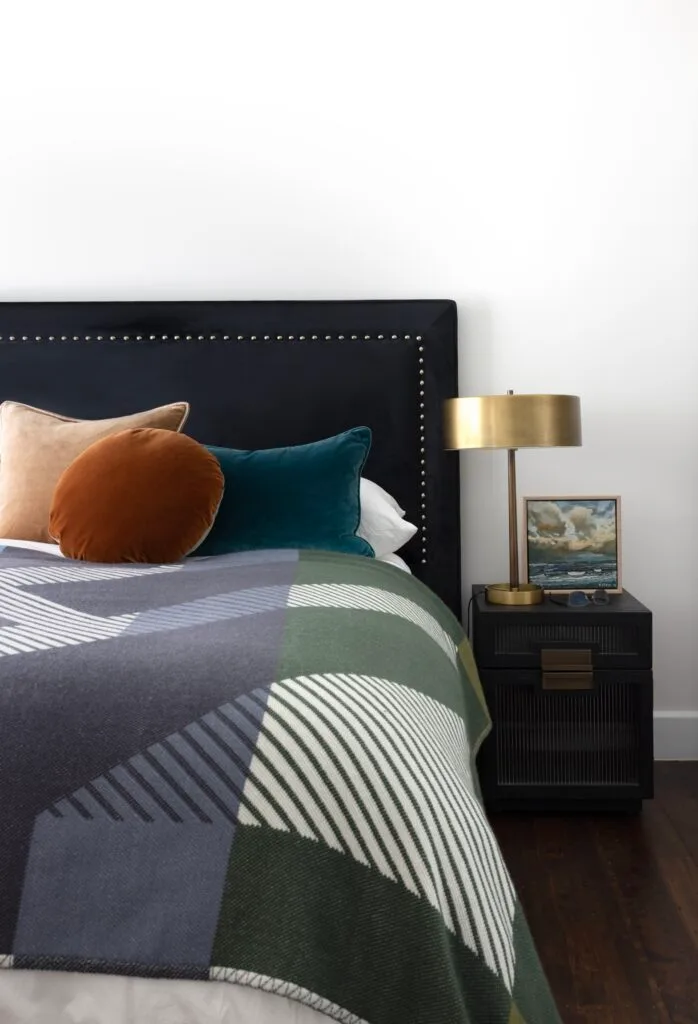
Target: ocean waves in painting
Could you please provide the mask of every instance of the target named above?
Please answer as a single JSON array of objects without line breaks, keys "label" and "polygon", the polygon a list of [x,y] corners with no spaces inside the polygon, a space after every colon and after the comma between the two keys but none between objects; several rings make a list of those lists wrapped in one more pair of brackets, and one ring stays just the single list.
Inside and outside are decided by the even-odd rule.
[{"label": "ocean waves in painting", "polygon": [[596,558],[592,561],[579,560],[563,562],[530,563],[529,568],[529,581],[547,590],[571,590],[616,589],[618,585],[617,561]]}]

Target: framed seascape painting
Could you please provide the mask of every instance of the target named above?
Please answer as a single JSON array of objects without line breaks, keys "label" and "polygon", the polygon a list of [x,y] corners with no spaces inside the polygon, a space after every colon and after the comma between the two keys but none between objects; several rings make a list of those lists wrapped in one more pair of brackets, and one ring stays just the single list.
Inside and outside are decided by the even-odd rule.
[{"label": "framed seascape painting", "polygon": [[525,552],[525,578],[546,590],[560,592],[605,590],[611,593],[621,593],[620,522],[620,497],[524,497],[524,521],[526,525]]}]

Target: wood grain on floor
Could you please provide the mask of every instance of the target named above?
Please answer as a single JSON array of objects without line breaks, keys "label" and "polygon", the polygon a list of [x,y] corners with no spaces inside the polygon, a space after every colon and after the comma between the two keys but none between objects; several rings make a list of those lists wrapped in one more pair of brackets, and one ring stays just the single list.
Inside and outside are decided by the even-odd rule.
[{"label": "wood grain on floor", "polygon": [[541,958],[565,1024],[698,1024],[698,762],[657,762],[654,800],[645,803],[642,814],[637,817],[496,815],[491,820],[523,904]]}]

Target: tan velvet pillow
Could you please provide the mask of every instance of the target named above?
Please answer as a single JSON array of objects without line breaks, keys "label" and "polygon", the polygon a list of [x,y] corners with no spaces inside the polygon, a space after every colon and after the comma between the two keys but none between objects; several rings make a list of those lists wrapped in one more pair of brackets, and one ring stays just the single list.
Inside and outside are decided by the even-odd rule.
[{"label": "tan velvet pillow", "polygon": [[94,562],[142,562],[159,564],[179,561],[198,547],[211,529],[223,494],[224,478],[218,461],[206,448],[187,436],[164,430],[143,428],[127,430],[96,442],[79,455],[62,474],[55,489],[50,513],[49,532],[66,557]]},{"label": "tan velvet pillow", "polygon": [[179,402],[123,417],[100,420],[75,420],[12,401],[0,404],[0,537],[45,542],[49,540],[48,521],[53,491],[61,473],[80,453],[97,440],[128,428],[149,427],[180,431],[190,411],[188,403]]}]

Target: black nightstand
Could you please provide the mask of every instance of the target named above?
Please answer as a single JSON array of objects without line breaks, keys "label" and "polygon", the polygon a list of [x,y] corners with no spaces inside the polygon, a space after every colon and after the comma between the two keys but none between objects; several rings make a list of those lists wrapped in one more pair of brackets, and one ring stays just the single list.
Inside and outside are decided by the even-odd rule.
[{"label": "black nightstand", "polygon": [[478,762],[485,804],[492,810],[549,810],[593,809],[634,811],[640,809],[642,800],[653,796],[653,724],[652,613],[628,593],[610,596],[610,604],[570,608],[551,602],[547,596],[541,605],[515,608],[486,603],[483,587],[475,585],[473,605],[474,652],[494,727],[483,745]]}]

